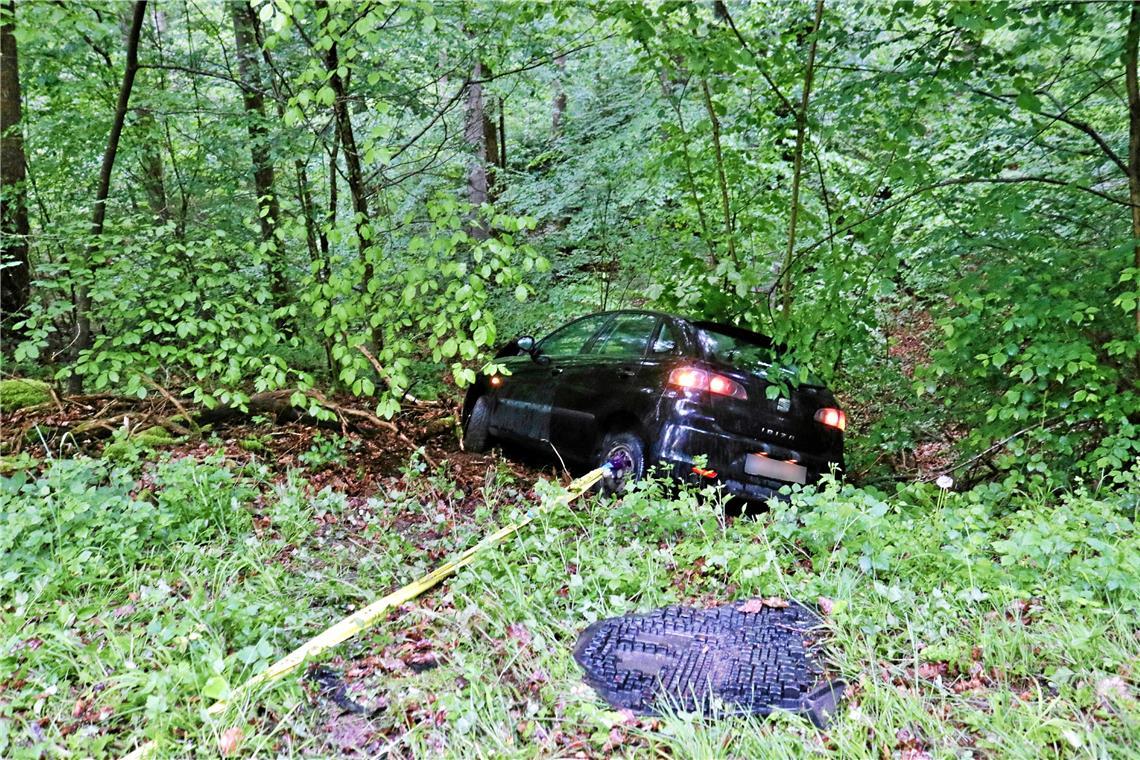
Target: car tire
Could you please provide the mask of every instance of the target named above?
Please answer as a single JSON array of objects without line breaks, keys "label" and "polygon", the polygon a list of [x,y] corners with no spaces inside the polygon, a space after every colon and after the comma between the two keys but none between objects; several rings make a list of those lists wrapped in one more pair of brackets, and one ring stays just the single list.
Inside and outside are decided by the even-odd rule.
[{"label": "car tire", "polygon": [[465,451],[473,453],[483,453],[487,451],[491,440],[490,431],[490,402],[485,396],[479,398],[475,403],[465,426],[462,444]]},{"label": "car tire", "polygon": [[622,494],[627,483],[642,479],[646,473],[645,444],[639,436],[631,432],[614,432],[606,435],[602,442],[599,464],[602,465],[616,458],[624,462],[624,466],[616,473],[603,477],[601,484],[601,491],[606,494],[615,495]]}]

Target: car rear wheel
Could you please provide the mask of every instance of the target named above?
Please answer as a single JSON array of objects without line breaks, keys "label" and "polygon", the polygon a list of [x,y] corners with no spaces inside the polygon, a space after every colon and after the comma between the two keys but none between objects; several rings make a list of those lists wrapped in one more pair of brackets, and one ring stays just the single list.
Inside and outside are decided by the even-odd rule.
[{"label": "car rear wheel", "polygon": [[490,441],[490,403],[485,396],[479,398],[473,407],[464,431],[463,444],[463,449],[468,452],[477,453],[483,453],[488,449]]},{"label": "car rear wheel", "polygon": [[646,469],[644,444],[640,437],[630,431],[606,434],[602,444],[600,464],[611,463],[612,473],[604,477],[601,483],[602,492],[608,494],[621,494],[628,483],[641,479],[645,474]]}]

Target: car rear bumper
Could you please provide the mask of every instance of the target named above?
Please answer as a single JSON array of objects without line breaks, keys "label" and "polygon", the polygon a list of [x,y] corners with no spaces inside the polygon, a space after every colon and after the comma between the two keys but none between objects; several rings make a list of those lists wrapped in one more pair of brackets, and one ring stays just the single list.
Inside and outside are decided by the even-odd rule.
[{"label": "car rear bumper", "polygon": [[[842,455],[822,456],[748,437],[730,434],[707,427],[699,420],[667,421],[662,427],[651,457],[651,463],[659,465],[676,478],[686,482],[720,483],[729,494],[752,500],[764,500],[777,495],[780,488],[791,483],[783,480],[746,473],[745,464],[750,454],[761,454],[779,461],[793,461],[806,467],[806,483],[813,483],[835,466],[837,474],[842,472],[843,464]],[[700,474],[695,468],[706,471]]]}]

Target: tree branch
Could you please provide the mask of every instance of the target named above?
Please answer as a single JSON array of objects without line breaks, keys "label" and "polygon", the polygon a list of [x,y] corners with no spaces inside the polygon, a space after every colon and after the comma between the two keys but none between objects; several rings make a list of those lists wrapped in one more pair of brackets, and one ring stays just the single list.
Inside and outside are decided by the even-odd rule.
[{"label": "tree branch", "polygon": [[883,214],[904,204],[918,196],[931,191],[947,187],[976,184],[1004,184],[1037,183],[1080,190],[1117,204],[1131,207],[1131,203],[1086,186],[1049,177],[1039,176],[980,177],[972,176],[963,176],[933,183],[918,188],[855,221],[840,228],[796,252],[797,258]]},{"label": "tree branch", "polygon": [[[1124,161],[1112,148],[1107,142],[1090,124],[1066,115],[1064,112],[1055,114],[1042,111],[1040,115],[1069,125],[1088,135],[1101,149],[1110,160],[1117,165],[1124,174],[1128,176],[1128,166]],[[969,88],[971,92],[1005,103],[1016,102],[1016,97],[992,93],[976,88]]]},{"label": "tree branch", "polygon": [[139,64],[139,69],[152,69],[176,71],[192,75],[213,78],[228,82],[238,87],[244,92],[255,92],[263,95],[267,92],[262,88],[257,88],[226,73],[211,71],[173,64],[157,63]]},{"label": "tree branch", "polygon": [[760,64],[763,57],[752,49],[736,26],[725,4],[719,0],[715,4],[716,13],[724,19],[741,45],[752,57],[761,76],[786,109],[792,114],[797,114],[795,106],[790,101],[781,91],[765,70]]}]

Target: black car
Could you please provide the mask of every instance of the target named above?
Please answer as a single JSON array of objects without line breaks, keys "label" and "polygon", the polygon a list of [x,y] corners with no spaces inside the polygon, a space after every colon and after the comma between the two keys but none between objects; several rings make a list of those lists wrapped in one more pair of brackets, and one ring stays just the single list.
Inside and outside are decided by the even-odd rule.
[{"label": "black car", "polygon": [[614,476],[604,483],[609,491],[619,491],[628,478],[639,478],[654,464],[682,481],[719,481],[730,494],[757,501],[771,497],[783,484],[816,482],[825,472],[842,470],[845,417],[831,392],[816,384],[800,384],[785,395],[769,398],[768,386],[791,388],[789,383],[772,383],[782,372],[789,381],[793,373],[778,362],[779,348],[766,336],[737,327],[645,311],[615,311],[590,315],[569,323],[538,342],[528,335],[517,339],[499,353],[499,361],[511,374],[481,375],[467,393],[462,417],[466,450],[484,451],[494,439],[510,440],[553,455],[570,464],[597,466],[607,461],[614,465]]}]

